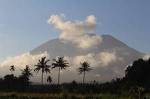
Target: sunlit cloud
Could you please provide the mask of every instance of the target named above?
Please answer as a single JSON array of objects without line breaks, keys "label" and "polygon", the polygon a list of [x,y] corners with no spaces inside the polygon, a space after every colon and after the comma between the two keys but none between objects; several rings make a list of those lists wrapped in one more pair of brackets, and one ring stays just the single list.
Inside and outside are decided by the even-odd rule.
[{"label": "sunlit cloud", "polygon": [[96,17],[93,15],[87,16],[85,20],[83,21],[67,21],[65,20],[65,16],[59,15],[51,15],[49,19],[48,18],[48,23],[54,25],[56,29],[62,30],[61,31],[61,32],[59,36],[60,39],[62,39],[70,41],[77,45],[79,47],[85,49],[95,47],[102,42],[102,37],[100,36],[88,34],[89,33],[93,32],[96,25]]},{"label": "sunlit cloud", "polygon": [[41,57],[45,57],[43,56],[49,57],[49,54],[48,56],[47,52],[40,54],[36,55],[32,55],[28,52],[17,56],[11,57],[6,58],[5,60],[1,62],[0,66],[2,67],[14,65],[20,68],[22,68],[26,66],[27,65],[32,65],[36,64]]},{"label": "sunlit cloud", "polygon": [[109,67],[109,65],[114,63],[118,61],[118,62],[123,61],[123,58],[118,56],[117,56],[116,52],[101,52],[97,54],[91,53],[86,54],[88,55],[81,55],[73,57],[67,57],[66,55],[66,58],[71,64],[72,65],[75,67],[71,69],[74,70],[76,70],[80,65],[80,63],[86,61],[90,63],[91,67],[95,68],[96,67],[102,67],[107,68],[108,65]]},{"label": "sunlit cloud", "polygon": [[143,58],[145,60],[146,60],[150,59],[150,54],[146,54]]}]

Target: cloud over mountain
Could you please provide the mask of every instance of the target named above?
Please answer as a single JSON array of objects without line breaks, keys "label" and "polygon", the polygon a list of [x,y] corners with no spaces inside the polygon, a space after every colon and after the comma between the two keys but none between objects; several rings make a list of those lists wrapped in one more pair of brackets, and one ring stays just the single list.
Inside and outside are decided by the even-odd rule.
[{"label": "cloud over mountain", "polygon": [[[50,40],[39,46],[31,51],[30,53],[33,55],[39,54],[44,52],[47,51],[51,58],[54,58],[58,56],[65,56],[65,57],[69,62],[70,67],[68,68],[66,72],[62,72],[62,82],[70,81],[75,80],[80,81],[80,78],[78,74],[77,69],[80,65],[80,62],[87,61],[89,62],[93,70],[89,73],[87,74],[87,78],[88,82],[90,80],[107,81],[117,77],[122,77],[124,74],[124,70],[127,65],[131,63],[135,60],[141,57],[143,57],[144,54],[139,52],[134,49],[131,48],[122,42],[109,35],[102,35],[101,37],[103,38],[102,42],[99,44],[94,48],[86,50],[81,48],[77,46],[72,42],[67,40],[66,39],[64,44],[61,39],[56,39]],[[53,73],[55,74],[56,73],[52,71],[52,73]]]},{"label": "cloud over mountain", "polygon": [[[94,15],[87,16],[85,20],[83,21],[67,21],[64,16],[54,15],[52,15],[48,20],[48,24],[54,25],[55,28],[60,30],[61,32],[58,39],[56,39],[50,40],[40,45],[36,48],[35,48],[28,53],[26,53],[16,56],[7,58],[7,59],[2,62],[1,62],[0,66],[8,71],[10,69],[8,69],[10,65],[14,65],[18,67],[18,68],[22,68],[26,65],[29,65],[34,66],[41,57],[45,56],[51,60],[56,57],[59,56],[64,56],[69,62],[70,68],[68,68],[67,72],[62,72],[62,82],[70,81],[75,80],[80,81],[79,75],[78,74],[76,70],[80,66],[80,62],[86,61],[89,62],[92,68],[93,69],[91,73],[87,74],[87,80],[92,81],[90,80],[106,81],[110,80],[114,78],[123,76],[124,74],[124,68],[135,60],[139,58],[144,56],[144,54],[128,46],[122,42],[115,38],[109,35],[104,35],[88,34],[92,32],[93,32],[96,24],[96,19]],[[57,73],[57,72],[53,69],[52,74],[54,77],[54,82],[56,79],[55,80]],[[38,79],[39,77],[40,76],[36,75],[33,77],[37,76]],[[36,79],[33,78],[35,82]],[[149,56],[145,56],[145,58],[147,57]],[[0,72],[3,73],[5,72]]]},{"label": "cloud over mountain", "polygon": [[150,59],[150,54],[146,54],[143,58],[145,60],[146,60]]},{"label": "cloud over mountain", "polygon": [[93,31],[95,27],[96,23],[96,19],[94,15],[90,15],[84,20],[86,21],[66,21],[64,16],[55,15],[51,15],[49,19],[48,18],[48,23],[54,25],[57,29],[61,30],[61,32],[59,38],[62,39],[70,41],[77,45],[79,47],[85,49],[89,48],[94,47],[102,41],[102,38],[100,36],[92,35],[92,36],[87,33],[89,33]]},{"label": "cloud over mountain", "polygon": [[22,68],[26,66],[27,65],[32,65],[32,66],[36,64],[40,58],[44,56],[49,57],[49,55],[45,52],[41,54],[33,55],[32,55],[28,52],[29,53],[25,53],[17,56],[11,57],[6,58],[3,62],[1,62],[0,66],[3,67],[14,65],[20,68]]},{"label": "cloud over mountain", "polygon": [[70,62],[72,66],[74,66],[76,67],[71,69],[74,70],[76,70],[80,65],[80,63],[86,61],[90,63],[90,64],[93,68],[98,67],[104,67],[104,68],[108,66],[113,63],[117,62],[124,61],[123,58],[124,57],[121,57],[117,56],[116,52],[100,52],[97,54],[93,53],[89,53],[85,55],[81,55],[73,57],[66,57],[66,59]]}]

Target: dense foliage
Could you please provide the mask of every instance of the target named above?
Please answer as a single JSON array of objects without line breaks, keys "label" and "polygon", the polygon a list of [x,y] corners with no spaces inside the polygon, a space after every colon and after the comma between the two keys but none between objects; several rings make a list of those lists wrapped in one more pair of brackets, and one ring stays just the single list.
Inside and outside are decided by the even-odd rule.
[{"label": "dense foliage", "polygon": [[[17,77],[13,74],[15,70],[15,68],[13,65],[11,66],[10,67],[11,74],[9,74],[0,79],[0,91],[7,91],[30,92],[50,93],[63,93],[82,94],[88,94],[86,93],[95,94],[114,94],[116,95],[125,94],[125,93],[134,95],[134,97],[142,97],[145,92],[149,92],[150,84],[150,59],[148,60],[138,59],[132,63],[132,65],[127,66],[126,70],[125,71],[125,76],[122,78],[117,78],[112,80],[108,82],[103,83],[99,83],[95,81],[91,81],[90,83],[79,83],[75,81],[69,82],[71,83],[53,84],[51,83],[52,81],[51,75],[48,76],[47,80],[49,84],[45,85],[36,85],[30,82],[30,77],[32,77],[32,73],[30,72],[33,70],[28,67],[30,66],[26,66],[25,69],[21,70],[21,72],[20,76]],[[64,60],[63,57],[60,59],[59,58],[55,60],[54,61],[52,66],[47,64],[49,60],[46,60],[46,57],[43,57],[36,66],[35,70],[42,70],[42,68],[44,68],[43,70],[48,70],[50,73],[50,67],[51,67],[55,68],[53,66],[62,68],[61,67],[65,68],[68,67],[68,63],[67,60]],[[91,70],[90,66],[88,62],[83,62],[78,70],[78,72],[79,72],[83,73],[88,71]],[[89,67],[87,68],[82,68],[84,67]],[[55,62],[55,66],[54,64]],[[48,69],[47,67],[48,65]]]}]

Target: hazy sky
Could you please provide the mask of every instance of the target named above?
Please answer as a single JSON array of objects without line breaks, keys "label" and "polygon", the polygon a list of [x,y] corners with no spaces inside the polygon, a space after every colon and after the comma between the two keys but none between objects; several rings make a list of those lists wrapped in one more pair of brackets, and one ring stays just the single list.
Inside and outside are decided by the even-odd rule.
[{"label": "hazy sky", "polygon": [[27,52],[48,40],[58,37],[59,31],[52,26],[47,23],[48,18],[53,14],[64,14],[68,20],[84,20],[86,16],[91,15],[95,15],[97,19],[97,25],[95,33],[100,34],[109,34],[115,37],[124,42],[130,46],[138,50],[146,53],[150,53],[150,25],[150,0],[0,0],[0,60],[8,56],[16,55],[22,53]]}]

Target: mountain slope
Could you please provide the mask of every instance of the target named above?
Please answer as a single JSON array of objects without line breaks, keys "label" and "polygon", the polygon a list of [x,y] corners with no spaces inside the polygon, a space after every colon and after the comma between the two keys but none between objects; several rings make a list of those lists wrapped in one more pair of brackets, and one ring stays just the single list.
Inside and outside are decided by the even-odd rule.
[{"label": "mountain slope", "polygon": [[[144,56],[144,54],[132,48],[131,48],[122,42],[113,37],[109,35],[102,35],[103,40],[102,43],[97,46],[97,47],[85,50],[77,47],[76,45],[71,42],[66,41],[62,41],[58,39],[54,39],[47,42],[34,49],[30,52],[32,55],[37,54],[43,53],[43,52],[47,51],[51,58],[55,58],[57,56],[63,56],[74,57],[84,55],[86,55],[90,53],[94,53],[94,55],[96,55],[102,52],[115,52],[117,56],[122,58],[122,61],[118,61],[110,63],[108,66],[104,66],[100,65],[93,68],[93,72],[92,70],[91,73],[87,74],[87,80],[89,81],[94,80],[105,81],[110,80],[117,77],[122,77],[124,74],[124,70],[127,65],[131,63],[135,60],[139,58]],[[64,72],[62,75],[62,81],[67,81],[78,80],[79,82],[80,78],[76,70],[72,71]],[[56,75],[56,71],[54,71],[54,75]]]}]

